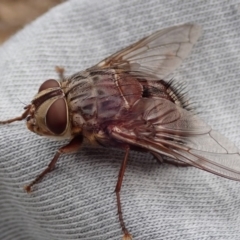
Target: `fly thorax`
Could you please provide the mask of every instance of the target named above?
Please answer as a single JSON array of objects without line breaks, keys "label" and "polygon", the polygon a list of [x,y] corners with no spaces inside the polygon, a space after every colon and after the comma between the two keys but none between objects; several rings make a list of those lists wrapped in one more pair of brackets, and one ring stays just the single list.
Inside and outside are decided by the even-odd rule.
[{"label": "fly thorax", "polygon": [[79,119],[80,123],[87,122],[93,124],[97,124],[103,121],[120,118],[123,111],[130,108],[141,96],[142,92],[142,88],[136,79],[130,75],[117,73],[114,69],[101,70],[97,69],[88,72],[88,76],[85,71],[83,76],[82,71],[78,75],[76,74],[69,78],[68,83],[67,101],[68,101],[71,113],[73,113],[73,119]]}]

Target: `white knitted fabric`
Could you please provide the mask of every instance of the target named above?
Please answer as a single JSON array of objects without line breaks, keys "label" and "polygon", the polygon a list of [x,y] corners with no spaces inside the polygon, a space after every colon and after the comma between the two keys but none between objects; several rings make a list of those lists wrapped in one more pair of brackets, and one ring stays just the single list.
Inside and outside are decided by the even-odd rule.
[{"label": "white knitted fabric", "polygon": [[[227,136],[240,148],[240,9],[239,0],[183,1],[170,0],[128,1],[106,0],[71,0],[54,8],[14,36],[0,48],[0,120],[20,115],[23,111],[24,105],[30,102],[44,80],[58,77],[53,68],[57,65],[64,66],[68,75],[89,67],[114,52],[161,28],[188,22],[194,22],[203,26],[203,35],[196,44],[191,55],[178,70],[174,71],[174,78],[188,83],[190,96],[200,107],[201,117],[215,129]],[[36,177],[47,165],[58,148],[66,143],[42,138],[28,131],[24,122],[17,122],[10,125],[0,126],[0,240],[64,240],[73,239],[96,240],[119,240],[122,236],[117,214],[116,199],[114,191],[121,162],[124,154],[121,150],[85,147],[79,153],[62,156],[58,163],[57,168],[36,185],[30,195],[23,191],[23,187]],[[131,152],[124,179],[121,194],[124,218],[128,229],[136,240],[188,240],[193,239],[210,240],[240,240],[240,182],[234,182],[194,168],[180,168],[170,165],[159,165],[150,154],[145,153]]]}]

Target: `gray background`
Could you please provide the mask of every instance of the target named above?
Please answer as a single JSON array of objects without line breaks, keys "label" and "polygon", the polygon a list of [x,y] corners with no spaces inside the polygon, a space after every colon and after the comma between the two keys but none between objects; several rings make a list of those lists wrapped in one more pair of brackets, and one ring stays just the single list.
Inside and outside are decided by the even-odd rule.
[{"label": "gray background", "polygon": [[[194,22],[203,26],[204,32],[190,56],[178,70],[174,72],[174,78],[187,82],[191,99],[196,102],[203,118],[214,128],[228,137],[240,147],[240,12],[240,1],[176,1],[172,0],[154,1],[124,1],[108,0],[104,1],[72,0],[56,7],[14,36],[0,48],[0,118],[4,119],[21,114],[23,106],[31,101],[39,86],[45,79],[58,77],[54,70],[55,65],[65,66],[68,75],[89,67],[110,54],[161,28],[188,22]],[[38,137],[27,130],[23,121],[7,126],[0,126],[0,239],[32,239],[36,240],[75,239],[97,240],[104,239],[121,239],[122,234],[116,213],[116,202],[114,190],[121,161],[124,154],[119,150],[85,147],[79,153],[63,156],[59,162],[56,170],[48,175],[42,182],[35,186],[33,194],[28,195],[23,190],[23,186],[31,181],[48,163],[57,149],[65,143]],[[160,165],[148,154],[131,152],[121,194],[125,221],[129,230],[137,240],[213,239],[240,239],[240,183],[221,178],[194,168],[178,168],[167,165]]]}]

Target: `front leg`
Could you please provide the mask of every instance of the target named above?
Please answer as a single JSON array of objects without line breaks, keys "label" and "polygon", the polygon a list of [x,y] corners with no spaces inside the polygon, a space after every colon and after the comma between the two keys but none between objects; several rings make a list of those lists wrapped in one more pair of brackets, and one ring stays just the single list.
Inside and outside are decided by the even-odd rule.
[{"label": "front leg", "polygon": [[65,78],[64,74],[65,70],[63,67],[57,66],[56,65],[55,70],[59,76],[60,80],[60,82],[64,82]]},{"label": "front leg", "polygon": [[46,174],[50,172],[54,169],[55,165],[59,158],[61,154],[68,153],[76,152],[81,147],[83,140],[83,136],[76,136],[66,145],[58,149],[56,153],[51,161],[45,170],[41,173],[28,185],[23,188],[29,193],[31,190],[32,186],[39,182]]}]

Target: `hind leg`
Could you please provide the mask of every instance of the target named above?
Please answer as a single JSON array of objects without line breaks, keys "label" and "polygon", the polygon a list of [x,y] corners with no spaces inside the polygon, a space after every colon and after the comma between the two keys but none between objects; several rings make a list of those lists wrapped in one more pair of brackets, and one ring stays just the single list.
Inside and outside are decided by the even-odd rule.
[{"label": "hind leg", "polygon": [[155,153],[156,152],[151,152],[151,153],[157,161],[157,162],[161,164],[165,163],[173,165],[177,167],[187,167],[192,166],[186,163],[181,162],[177,160],[171,159],[164,159],[161,154]]}]

